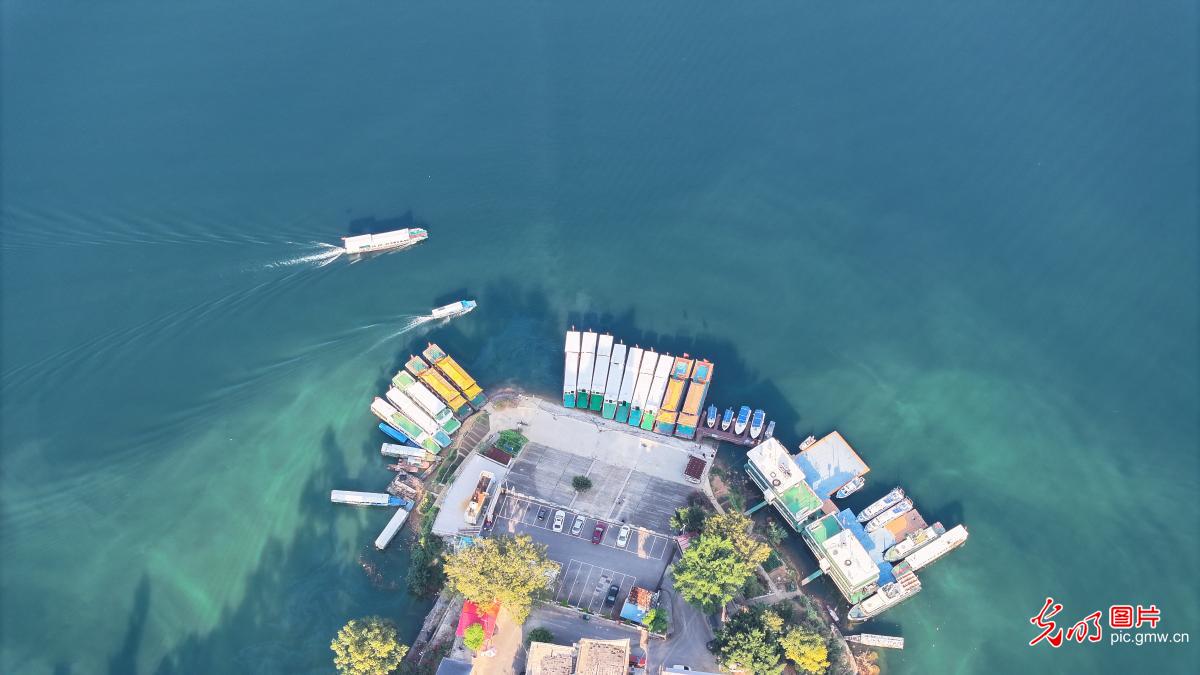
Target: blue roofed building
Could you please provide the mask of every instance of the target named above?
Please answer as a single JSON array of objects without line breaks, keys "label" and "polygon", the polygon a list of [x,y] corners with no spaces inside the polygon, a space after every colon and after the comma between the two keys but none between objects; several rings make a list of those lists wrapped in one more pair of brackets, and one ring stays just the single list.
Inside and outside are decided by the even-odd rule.
[{"label": "blue roofed building", "polygon": [[633,586],[630,591],[620,613],[621,618],[639,624],[644,624],[645,615],[656,605],[658,594],[644,588]]},{"label": "blue roofed building", "polygon": [[795,456],[795,463],[803,473],[806,481],[821,500],[828,499],[841,487],[855,478],[868,472],[869,468],[866,464],[838,431],[833,431],[811,445]]}]

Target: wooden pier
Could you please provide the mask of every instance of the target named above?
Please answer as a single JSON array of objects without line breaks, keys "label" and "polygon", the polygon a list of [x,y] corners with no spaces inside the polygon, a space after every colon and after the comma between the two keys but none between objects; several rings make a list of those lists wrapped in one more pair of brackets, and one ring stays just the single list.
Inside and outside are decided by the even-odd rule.
[{"label": "wooden pier", "polygon": [[697,439],[712,438],[720,441],[748,447],[752,447],[765,440],[764,435],[757,439],[749,438],[749,424],[746,430],[740,435],[733,432],[732,425],[730,430],[726,431],[720,430],[720,412],[714,426],[710,428],[707,424],[707,409],[696,428]]}]

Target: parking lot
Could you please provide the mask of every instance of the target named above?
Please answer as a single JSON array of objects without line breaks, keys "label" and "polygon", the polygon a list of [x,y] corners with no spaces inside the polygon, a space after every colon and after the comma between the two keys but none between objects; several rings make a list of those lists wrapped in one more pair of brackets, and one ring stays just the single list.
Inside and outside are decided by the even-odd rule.
[{"label": "parking lot", "polygon": [[[585,515],[577,536],[571,532],[573,523],[580,514],[545,503],[506,494],[497,506],[491,533],[510,534],[526,534],[547,547],[549,557],[561,565],[554,599],[586,610],[611,616],[616,615],[633,585],[656,589],[674,550],[674,543],[668,536],[641,528],[632,527],[625,547],[616,546],[621,523],[609,523]],[[614,606],[605,610],[604,601],[611,584],[619,585],[619,594]],[[592,536],[599,521],[607,526],[599,544],[592,544]],[[553,531],[555,513],[563,510],[564,520],[562,532]]]}]

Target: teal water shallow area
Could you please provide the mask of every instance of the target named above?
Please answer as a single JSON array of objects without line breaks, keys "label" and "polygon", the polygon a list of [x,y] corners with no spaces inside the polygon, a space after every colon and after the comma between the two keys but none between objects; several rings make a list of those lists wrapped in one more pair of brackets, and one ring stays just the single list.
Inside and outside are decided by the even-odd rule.
[{"label": "teal water shallow area", "polygon": [[[907,649],[883,658],[889,673],[1192,672],[1195,645],[1030,647],[1032,617],[1050,594],[1073,620],[1114,603],[1157,604],[1163,631],[1200,633],[1198,467],[1197,10],[1191,3],[947,3],[850,6],[781,2],[742,7],[677,3],[559,4],[107,3],[87,5],[11,1],[0,10],[3,366],[0,495],[0,671],[27,673],[328,673],[328,641],[346,619],[376,612],[395,619],[411,640],[428,605],[404,593],[405,546],[377,555],[370,544],[389,514],[328,504],[329,489],[381,489],[388,479],[368,403],[406,356],[434,338],[490,390],[509,383],[557,397],[563,329],[574,323],[716,362],[710,401],[762,405],[779,423],[776,436],[793,446],[810,433],[840,429],[872,467],[864,500],[902,482],[930,519],[968,523],[970,543],[923,574],[924,591],[874,626],[907,639]],[[432,237],[418,248],[352,263],[324,245],[347,233],[419,223]],[[415,325],[411,317],[463,296],[479,299],[479,310],[452,323]]]}]

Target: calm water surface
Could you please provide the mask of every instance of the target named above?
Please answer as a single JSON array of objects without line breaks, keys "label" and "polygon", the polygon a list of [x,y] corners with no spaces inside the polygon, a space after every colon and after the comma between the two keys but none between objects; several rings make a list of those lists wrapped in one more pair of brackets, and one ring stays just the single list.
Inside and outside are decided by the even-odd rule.
[{"label": "calm water surface", "polygon": [[[811,3],[755,3],[754,10],[680,3],[629,3],[616,9],[575,3],[374,3],[43,3],[15,0],[2,8],[3,471],[0,475],[0,671],[27,673],[316,673],[330,670],[329,638],[346,619],[375,612],[395,618],[411,638],[427,605],[387,586],[405,574],[402,546],[378,556],[368,548],[389,514],[328,505],[328,489],[381,489],[387,479],[367,403],[409,353],[434,338],[492,388],[508,382],[557,393],[562,329],[569,323],[607,328],[629,340],[707,356],[717,363],[712,400],[765,406],[790,446],[812,433],[839,428],[872,466],[867,499],[902,481],[930,520],[968,523],[971,543],[924,574],[925,590],[874,627],[906,636],[908,649],[885,657],[891,673],[1190,672],[1196,646],[1029,648],[1030,618],[1052,594],[1072,619],[1115,603],[1157,603],[1165,630],[1200,634],[1197,525],[1197,15],[1192,3],[944,3],[837,7]],[[416,223],[433,233],[420,248],[352,264],[319,245],[356,230]],[[458,297],[478,297],[480,310],[449,325],[407,329],[411,316]],[[360,569],[363,559],[385,571],[382,589]]]}]

